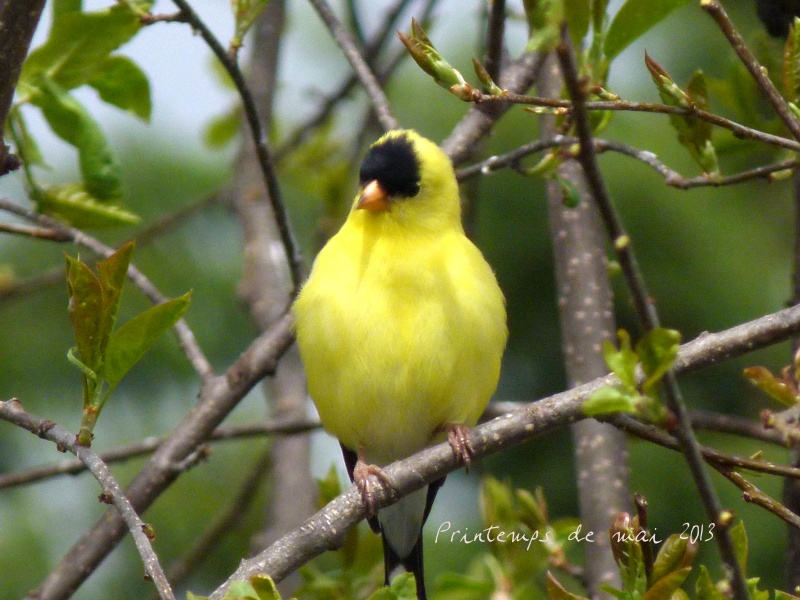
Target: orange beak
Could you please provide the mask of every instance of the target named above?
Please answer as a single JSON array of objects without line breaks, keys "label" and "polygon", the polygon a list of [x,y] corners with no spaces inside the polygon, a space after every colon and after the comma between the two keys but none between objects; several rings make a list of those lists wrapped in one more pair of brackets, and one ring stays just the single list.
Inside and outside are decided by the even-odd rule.
[{"label": "orange beak", "polygon": [[355,207],[357,209],[362,209],[374,212],[388,211],[390,207],[388,194],[383,189],[380,185],[377,180],[372,180],[364,186]]}]

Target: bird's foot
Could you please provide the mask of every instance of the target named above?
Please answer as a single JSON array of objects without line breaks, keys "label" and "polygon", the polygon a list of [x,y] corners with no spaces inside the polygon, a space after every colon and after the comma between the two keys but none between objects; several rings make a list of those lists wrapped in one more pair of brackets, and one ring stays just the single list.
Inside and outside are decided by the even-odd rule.
[{"label": "bird's foot", "polygon": [[361,453],[360,453],[353,472],[353,480],[360,492],[369,516],[373,516],[377,514],[376,499],[376,483],[372,476],[382,481],[390,490],[394,491],[394,487],[391,482],[381,468],[373,464],[369,464],[364,461]]},{"label": "bird's foot", "polygon": [[456,459],[462,463],[468,472],[474,457],[474,452],[469,438],[470,428],[463,424],[453,423],[449,423],[444,425],[442,429],[446,432],[448,441]]}]

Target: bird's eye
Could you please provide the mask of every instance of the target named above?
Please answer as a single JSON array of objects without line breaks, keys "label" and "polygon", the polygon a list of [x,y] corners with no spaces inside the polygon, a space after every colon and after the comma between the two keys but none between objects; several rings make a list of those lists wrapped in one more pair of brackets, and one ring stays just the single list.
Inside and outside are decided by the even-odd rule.
[{"label": "bird's eye", "polygon": [[420,188],[420,171],[419,162],[411,141],[405,136],[389,137],[381,143],[372,147],[363,160],[360,171],[360,181],[362,185],[374,180],[378,181],[383,189],[389,196],[412,197],[418,195]]}]

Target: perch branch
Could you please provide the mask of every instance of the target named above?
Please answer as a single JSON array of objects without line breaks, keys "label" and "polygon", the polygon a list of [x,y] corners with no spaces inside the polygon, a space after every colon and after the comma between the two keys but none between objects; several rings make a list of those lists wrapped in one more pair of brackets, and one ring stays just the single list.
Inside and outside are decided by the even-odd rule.
[{"label": "perch branch", "polygon": [[[244,561],[237,570],[212,596],[218,600],[224,595],[231,582],[245,579],[255,574],[266,573],[278,581],[324,551],[339,547],[348,529],[367,515],[358,489],[351,487],[310,519],[300,528],[285,536],[254,558]],[[580,406],[598,388],[616,383],[616,377],[606,376],[572,389],[529,404],[520,405],[473,430],[470,436],[476,459],[549,432],[560,426],[584,417]],[[706,333],[681,346],[674,368],[676,374],[692,372],[788,339],[800,332],[800,306],[794,306],[718,333]],[[448,444],[441,444],[384,468],[394,490],[387,489],[382,481],[375,481],[377,507],[382,507],[459,467]]]}]

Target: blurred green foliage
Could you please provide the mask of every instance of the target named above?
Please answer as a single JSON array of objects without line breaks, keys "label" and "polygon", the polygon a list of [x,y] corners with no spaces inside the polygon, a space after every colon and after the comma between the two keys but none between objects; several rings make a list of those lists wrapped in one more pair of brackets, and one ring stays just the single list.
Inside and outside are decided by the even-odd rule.
[{"label": "blurred green foliage", "polygon": [[[792,268],[792,193],[790,181],[680,191],[669,187],[649,167],[618,155],[602,155],[599,160],[612,197],[621,212],[664,324],[689,340],[705,330],[716,331],[782,308],[789,299]],[[469,186],[475,239],[495,269],[508,303],[510,338],[496,399],[527,402],[565,388],[543,181],[504,171]],[[18,397],[28,409],[77,431],[81,406],[81,379],[65,358],[73,343],[63,276],[14,296],[3,293],[18,282],[62,266],[64,249],[47,242],[3,235],[0,248],[0,398]],[[215,367],[224,370],[256,334],[235,294],[241,271],[241,237],[235,217],[220,203],[202,205],[177,225],[139,245],[135,262],[168,297],[192,288],[195,294],[186,318]],[[103,514],[94,482],[85,474],[0,492],[0,598],[18,598],[37,584],[79,535]],[[148,131],[148,140],[116,135],[124,189],[131,191],[126,204],[143,222],[99,235],[115,246],[165,215],[191,205],[224,188],[233,162],[226,151],[197,152],[202,132],[188,131],[175,122],[173,131]],[[333,231],[355,192],[358,157],[353,113],[365,106],[359,96],[342,116],[304,149],[281,165],[281,183],[306,260],[310,262],[324,232]],[[740,82],[737,62],[708,17],[693,3],[678,10],[618,57],[610,72],[608,88],[629,98],[655,101],[658,96],[643,62],[644,47],[680,83],[700,68],[711,79]],[[118,387],[118,396],[95,433],[97,450],[168,432],[194,403],[198,385],[174,339],[166,335]],[[216,445],[209,460],[182,477],[144,517],[156,528],[156,549],[168,563],[193,543],[235,493],[264,442],[244,441]],[[553,520],[577,515],[569,433],[566,429],[486,460],[481,469],[526,490],[541,486]],[[632,487],[650,501],[650,527],[660,533],[681,531],[684,523],[706,523],[685,464],[676,454],[633,440],[630,445]],[[681,378],[688,405],[754,418],[763,407],[777,408],[741,376],[742,367],[759,363],[777,373],[791,358],[786,344]],[[408,60],[386,88],[400,122],[434,139],[442,139],[469,107],[437,86]],[[473,544],[435,544],[434,533],[446,519],[456,528],[480,528],[474,481],[455,474],[448,483],[461,494],[451,505],[438,506],[427,525],[427,570],[431,581],[476,559],[486,548]],[[716,477],[724,503],[748,524],[750,574],[761,576],[763,587],[781,587],[784,525],[759,508],[743,503],[740,492]],[[602,136],[652,151],[669,166],[689,177],[698,174],[696,163],[679,143],[666,115],[616,114]],[[426,31],[455,68],[469,74],[469,56],[480,54],[475,3],[449,7]],[[75,598],[141,598],[150,593],[131,543],[125,541]],[[201,594],[228,575],[248,549],[250,537],[260,524],[262,505],[256,504],[186,586]],[[302,3],[289,2],[290,28],[304,43],[303,59],[281,74],[281,90],[293,87],[293,71],[310,71],[319,91],[335,85],[322,72],[330,56],[329,41],[308,33],[316,24],[292,16]],[[0,423],[0,472],[5,473],[62,459],[51,445]],[[500,154],[538,137],[537,117],[516,107],[501,123],[477,155]],[[723,175],[752,167],[773,155],[751,145],[740,151],[719,151]],[[728,7],[749,42],[762,36],[749,1]],[[763,445],[705,433],[702,440],[724,451],[750,455]],[[623,284],[615,281],[619,326],[638,331]],[[119,318],[126,320],[149,305],[131,286]],[[236,421],[263,415],[263,400],[255,393],[232,418]],[[715,545],[702,543],[695,564],[708,564],[715,580],[719,575]],[[733,99],[716,97],[710,84],[711,108],[736,119]],[[304,116],[288,110],[280,114],[275,131],[290,132]],[[762,476],[756,485],[774,497],[780,497],[780,480]],[[123,483],[135,473],[140,460],[113,467]],[[786,461],[786,450],[765,447],[767,460]],[[512,24],[508,31],[512,42],[526,36]],[[763,105],[747,118],[764,119]],[[153,87],[169,88],[170,81],[150,81]],[[776,125],[759,121],[759,126],[768,131]],[[714,141],[727,138],[715,130]]]}]

